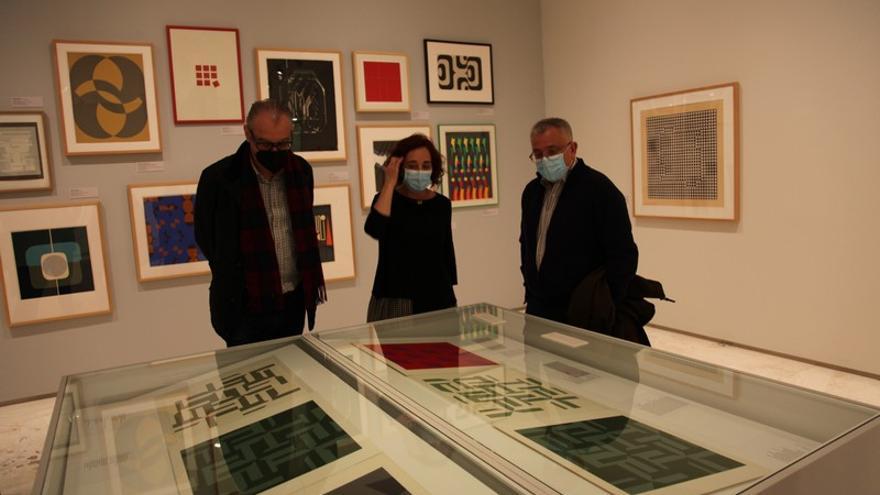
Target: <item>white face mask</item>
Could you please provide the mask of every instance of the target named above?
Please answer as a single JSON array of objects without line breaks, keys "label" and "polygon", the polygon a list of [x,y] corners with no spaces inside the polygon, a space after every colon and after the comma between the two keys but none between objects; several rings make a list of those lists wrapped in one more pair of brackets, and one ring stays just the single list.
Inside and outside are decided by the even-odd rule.
[{"label": "white face mask", "polygon": [[564,159],[564,152],[547,157],[541,158],[537,164],[539,174],[546,180],[550,182],[556,182],[562,179],[566,175],[568,168]]}]

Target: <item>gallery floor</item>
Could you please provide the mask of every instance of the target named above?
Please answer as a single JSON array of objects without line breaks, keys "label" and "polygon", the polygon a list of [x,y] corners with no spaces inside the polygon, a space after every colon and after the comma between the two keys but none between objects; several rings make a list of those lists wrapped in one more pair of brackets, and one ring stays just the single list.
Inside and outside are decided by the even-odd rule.
[{"label": "gallery floor", "polygon": [[[738,370],[880,407],[880,381],[866,377],[834,370],[768,354],[654,328],[647,327],[649,337],[655,348]],[[0,407],[0,495],[17,495],[30,493],[36,475],[44,440],[54,405],[54,397],[4,407]]]}]

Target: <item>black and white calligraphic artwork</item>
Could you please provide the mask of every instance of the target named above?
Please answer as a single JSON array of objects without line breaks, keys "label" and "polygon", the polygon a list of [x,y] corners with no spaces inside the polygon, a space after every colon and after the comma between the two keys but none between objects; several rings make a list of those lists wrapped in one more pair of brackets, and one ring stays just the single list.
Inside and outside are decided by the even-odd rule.
[{"label": "black and white calligraphic artwork", "polygon": [[491,44],[469,43],[433,40],[425,40],[426,78],[428,89],[428,102],[433,103],[494,103],[494,90],[493,85]]}]

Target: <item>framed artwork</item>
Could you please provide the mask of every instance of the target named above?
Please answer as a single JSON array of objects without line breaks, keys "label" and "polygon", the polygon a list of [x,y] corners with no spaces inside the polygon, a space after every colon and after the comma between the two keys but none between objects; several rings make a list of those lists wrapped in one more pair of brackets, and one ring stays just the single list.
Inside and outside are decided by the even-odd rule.
[{"label": "framed artwork", "polygon": [[411,110],[409,95],[409,77],[408,58],[406,54],[390,52],[371,52],[357,51],[352,54],[355,91],[355,107],[357,112],[407,112]]},{"label": "framed artwork", "polygon": [[56,73],[62,118],[62,130],[66,156],[161,152],[161,147],[152,45],[136,44],[54,41]]},{"label": "framed artwork", "polygon": [[239,45],[239,34],[238,29],[177,26],[166,26],[170,66],[174,117],[176,124],[197,123],[235,123],[244,121],[244,115]]},{"label": "framed artwork", "polygon": [[48,152],[45,114],[37,112],[0,112],[0,192],[44,190],[51,189],[51,162]]},{"label": "framed artwork", "polygon": [[739,131],[738,112],[739,86],[736,82],[633,99],[631,103],[634,214],[638,217],[657,217],[726,220],[736,220],[738,216],[738,189]]},{"label": "framed artwork", "polygon": [[490,124],[483,125],[438,125],[440,153],[445,157],[447,168],[442,180],[442,191],[451,200],[453,208],[459,207],[493,205],[498,203],[499,194],[497,176],[497,163],[495,141],[495,126]]},{"label": "framed artwork", "polygon": [[494,104],[494,95],[492,61],[492,48],[490,44],[457,42],[425,39],[424,44],[428,103],[463,103]]},{"label": "framed artwork", "polygon": [[208,274],[210,270],[206,258],[196,244],[194,226],[194,213],[197,183],[193,182],[177,182],[179,183],[136,184],[128,186],[132,234],[137,275],[140,282]]},{"label": "framed artwork", "polygon": [[260,99],[272,98],[286,105],[293,115],[293,151],[311,162],[334,161],[346,161],[344,113],[342,100],[341,51],[309,51],[257,49],[256,53],[259,95]]},{"label": "framed artwork", "polygon": [[78,204],[10,207],[0,210],[0,260],[7,320],[10,327],[81,317],[106,314],[112,312],[102,234],[100,202]]},{"label": "framed artwork", "polygon": [[355,279],[356,274],[354,256],[353,235],[350,200],[350,191],[348,185],[337,185],[333,186],[315,186],[314,191],[314,198],[313,207],[323,273],[326,282]]},{"label": "framed artwork", "polygon": [[362,208],[370,208],[374,195],[379,192],[384,182],[384,171],[383,164],[395,145],[398,141],[413,134],[419,133],[431,138],[431,128],[427,125],[401,125],[390,124],[386,125],[357,125],[358,152],[361,198]]}]

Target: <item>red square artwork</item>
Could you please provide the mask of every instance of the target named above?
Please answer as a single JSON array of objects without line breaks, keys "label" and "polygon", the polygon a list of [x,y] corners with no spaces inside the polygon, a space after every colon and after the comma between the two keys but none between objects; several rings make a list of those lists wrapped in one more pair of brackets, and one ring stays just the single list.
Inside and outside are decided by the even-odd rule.
[{"label": "red square artwork", "polygon": [[465,350],[453,344],[445,342],[434,342],[430,343],[405,343],[383,344],[365,344],[364,347],[376,353],[384,356],[384,358],[395,363],[406,370],[416,370],[446,368],[457,368],[496,365],[497,363]]},{"label": "red square artwork", "polygon": [[196,86],[206,86],[219,87],[220,83],[218,77],[216,65],[195,65]]},{"label": "red square artwork", "polygon": [[395,62],[380,62],[368,61],[363,63],[364,75],[365,96],[367,102],[402,102],[402,89],[400,71],[400,64]]}]

